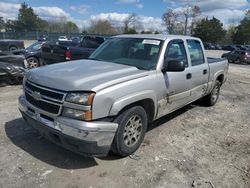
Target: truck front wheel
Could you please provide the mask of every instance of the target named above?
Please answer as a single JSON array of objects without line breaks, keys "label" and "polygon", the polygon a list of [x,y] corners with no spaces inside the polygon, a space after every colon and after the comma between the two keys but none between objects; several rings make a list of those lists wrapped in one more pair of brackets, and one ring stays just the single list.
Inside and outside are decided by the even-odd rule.
[{"label": "truck front wheel", "polygon": [[142,142],[144,138],[147,128],[147,115],[143,107],[139,106],[135,106],[133,107],[128,109],[121,113],[115,120],[118,124],[118,128],[111,147],[111,151],[118,155],[123,156],[127,156],[133,153],[138,149]]}]

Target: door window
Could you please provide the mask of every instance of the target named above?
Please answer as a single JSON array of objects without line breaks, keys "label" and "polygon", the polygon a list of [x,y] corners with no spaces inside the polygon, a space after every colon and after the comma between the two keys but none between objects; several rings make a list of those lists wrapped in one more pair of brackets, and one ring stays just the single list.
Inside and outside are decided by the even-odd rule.
[{"label": "door window", "polygon": [[204,54],[203,55],[203,50],[199,41],[193,40],[187,40],[188,47],[190,55],[191,61],[192,66],[195,66],[200,65],[205,63]]},{"label": "door window", "polygon": [[187,56],[185,48],[183,41],[172,41],[168,47],[168,48],[165,55],[165,61],[166,59],[165,63],[169,63],[169,61],[175,60],[179,61],[183,61],[185,64],[187,68],[188,66]]}]

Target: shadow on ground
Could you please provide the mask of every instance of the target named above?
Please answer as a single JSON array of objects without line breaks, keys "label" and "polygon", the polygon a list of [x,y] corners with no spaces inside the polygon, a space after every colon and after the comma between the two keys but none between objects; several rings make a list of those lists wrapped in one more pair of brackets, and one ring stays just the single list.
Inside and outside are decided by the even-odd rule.
[{"label": "shadow on ground", "polygon": [[[10,121],[5,124],[5,128],[6,134],[11,141],[17,146],[34,157],[44,162],[57,167],[65,169],[76,169],[87,168],[98,165],[95,159],[90,157],[85,157],[65,149],[52,143],[44,138],[33,128],[26,123],[22,118],[19,118],[14,120]],[[185,107],[180,109],[175,112],[163,117],[156,121],[152,123],[148,126],[148,132],[155,128],[171,120],[184,113],[190,109],[191,109],[196,105],[189,105]],[[122,158],[111,153],[106,157],[101,157],[98,159],[105,160],[118,160]]]},{"label": "shadow on ground", "polygon": [[10,121],[5,124],[5,128],[6,134],[11,141],[17,146],[31,155],[40,160],[51,165],[55,166],[59,168],[68,169],[74,169],[87,168],[98,165],[94,158],[86,157],[77,154],[67,150],[48,141],[44,138],[33,128],[26,123],[22,118],[19,118],[14,120]]},{"label": "shadow on ground", "polygon": [[192,104],[186,106],[180,109],[169,114],[164,116],[157,120],[151,123],[148,127],[147,132],[151,131],[151,130],[160,126],[163,124],[168,123],[166,122],[170,121],[175,118],[191,109],[197,106],[203,106],[200,103],[200,101],[197,101]]}]

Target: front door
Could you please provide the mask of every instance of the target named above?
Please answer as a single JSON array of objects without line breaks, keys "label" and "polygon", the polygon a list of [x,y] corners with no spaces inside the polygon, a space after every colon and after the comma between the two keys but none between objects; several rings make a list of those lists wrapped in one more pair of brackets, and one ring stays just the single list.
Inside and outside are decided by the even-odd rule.
[{"label": "front door", "polygon": [[183,40],[172,40],[174,41],[170,41],[166,50],[164,63],[168,64],[171,60],[175,60],[182,61],[186,64],[186,67],[184,71],[180,72],[167,72],[164,74],[164,78],[166,87],[166,97],[164,106],[165,108],[161,110],[161,115],[164,115],[169,113],[189,103],[191,94],[191,83],[192,85],[191,79],[193,79],[189,77],[190,69],[188,62],[187,55],[185,47],[184,42]]}]

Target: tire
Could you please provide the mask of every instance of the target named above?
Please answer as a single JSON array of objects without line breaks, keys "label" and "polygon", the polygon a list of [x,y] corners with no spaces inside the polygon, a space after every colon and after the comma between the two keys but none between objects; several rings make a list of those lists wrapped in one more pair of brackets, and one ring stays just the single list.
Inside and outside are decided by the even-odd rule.
[{"label": "tire", "polygon": [[206,106],[214,106],[218,100],[220,93],[221,82],[217,80],[216,80],[215,84],[210,94],[206,96],[202,99],[205,99],[203,100]]},{"label": "tire", "polygon": [[10,46],[9,49],[9,51],[13,51],[19,49],[15,46]]},{"label": "tire", "polygon": [[25,66],[25,68],[29,69],[36,68],[40,66],[40,63],[38,59],[34,57],[30,57],[26,59],[27,61],[27,65],[23,65]]},{"label": "tire", "polygon": [[138,149],[142,142],[144,138],[147,128],[147,115],[143,107],[139,106],[134,106],[121,113],[115,120],[114,122],[118,123],[118,128],[115,135],[111,148],[111,151],[116,154],[122,156],[127,156],[133,153]]},{"label": "tire", "polygon": [[235,62],[236,64],[240,64],[241,62],[239,58],[237,58]]}]

